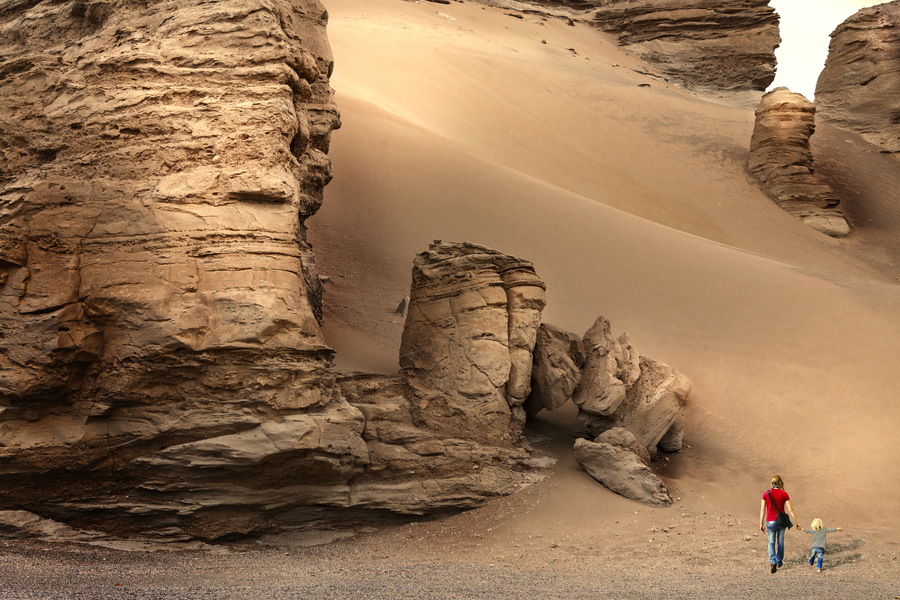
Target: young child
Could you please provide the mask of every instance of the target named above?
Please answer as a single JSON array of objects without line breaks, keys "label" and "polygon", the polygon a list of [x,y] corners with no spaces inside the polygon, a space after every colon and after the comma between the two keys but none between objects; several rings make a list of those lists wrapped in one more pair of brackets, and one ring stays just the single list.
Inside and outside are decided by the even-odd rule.
[{"label": "young child", "polygon": [[812,550],[808,563],[812,566],[816,557],[818,557],[816,571],[821,573],[823,564],[824,553],[826,545],[826,537],[827,533],[839,531],[843,531],[842,527],[832,528],[827,528],[823,526],[823,521],[819,518],[815,518],[811,524],[811,529],[804,529],[804,533],[813,534],[813,538],[811,546]]}]

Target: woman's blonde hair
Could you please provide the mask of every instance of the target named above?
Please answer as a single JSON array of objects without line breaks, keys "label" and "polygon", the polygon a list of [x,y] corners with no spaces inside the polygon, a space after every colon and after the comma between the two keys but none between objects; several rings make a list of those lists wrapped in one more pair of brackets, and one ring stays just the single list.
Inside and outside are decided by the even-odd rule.
[{"label": "woman's blonde hair", "polygon": [[811,525],[811,529],[815,531],[820,531],[823,527],[823,522],[820,518],[816,518],[812,521]]},{"label": "woman's blonde hair", "polygon": [[771,483],[771,487],[783,488],[784,484],[782,479],[780,475],[776,475],[772,478]]}]

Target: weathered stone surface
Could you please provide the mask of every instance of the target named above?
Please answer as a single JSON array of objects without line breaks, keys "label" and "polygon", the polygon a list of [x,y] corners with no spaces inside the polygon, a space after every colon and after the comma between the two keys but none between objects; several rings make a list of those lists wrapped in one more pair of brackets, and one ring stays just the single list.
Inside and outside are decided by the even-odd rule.
[{"label": "weathered stone surface", "polygon": [[595,436],[614,427],[621,427],[631,432],[641,444],[647,448],[651,454],[655,454],[658,443],[673,426],[684,428],[679,420],[691,389],[691,383],[686,377],[671,367],[645,357],[640,357],[640,377],[626,391],[625,397],[614,412],[608,416],[601,416],[583,411],[579,411],[579,419]]},{"label": "weathered stone surface", "polygon": [[656,66],[674,80],[689,88],[721,91],[764,90],[774,78],[775,62],[774,50],[780,42],[777,15],[766,0],[735,0],[725,3],[715,0],[594,0],[594,25],[617,36],[621,45]]},{"label": "weathered stone surface", "polygon": [[369,449],[367,469],[351,481],[349,487],[349,506],[371,509],[383,509],[401,513],[420,514],[451,508],[468,508],[478,506],[490,498],[511,493],[544,477],[540,468],[550,465],[530,454],[526,443],[517,447],[474,441],[473,436],[449,437],[430,429],[417,426],[409,399],[405,396],[407,388],[401,377],[347,374],[338,381],[347,400],[364,415],[366,426],[362,435]]},{"label": "weathered stone surface", "polygon": [[669,506],[673,502],[666,487],[638,455],[627,448],[603,442],[592,442],[582,439],[577,439],[574,448],[576,461],[595,479],[611,490],[623,496],[654,506]]},{"label": "weathered stone surface", "polygon": [[783,86],[763,95],[756,113],[756,120],[751,140],[749,166],[750,170],[759,180],[764,188],[779,206],[811,227],[834,238],[849,235],[850,228],[842,213],[839,200],[827,183],[815,174],[809,140],[815,129],[815,106],[803,96],[792,92]]},{"label": "weathered stone surface", "polygon": [[602,317],[598,317],[594,324],[586,333],[583,339],[583,347],[586,356],[581,380],[573,396],[573,400],[580,410],[593,415],[608,416],[616,411],[626,396],[626,391],[638,378],[640,374],[639,357],[632,347],[626,333],[613,340],[609,321]]},{"label": "weathered stone surface", "polygon": [[651,458],[647,448],[636,439],[633,433],[620,427],[615,427],[602,433],[594,439],[594,443],[604,443],[631,451],[637,455],[643,463],[649,467],[651,463]]},{"label": "weathered stone surface", "polygon": [[522,406],[530,391],[532,356],[541,313],[545,303],[544,286],[529,262],[472,244],[436,242],[415,260],[409,313],[402,337],[400,354],[401,374],[409,387],[414,421],[419,425],[452,437],[470,437],[475,440],[509,446],[519,441],[525,416]]},{"label": "weathered stone surface", "polygon": [[900,152],[900,0],[895,0],[860,10],[837,27],[831,35],[828,58],[817,82],[815,100],[818,117],[842,128],[858,132],[866,139],[882,148],[884,152],[896,155]]},{"label": "weathered stone surface", "polygon": [[581,379],[581,371],[585,358],[581,340],[574,334],[545,323],[538,328],[532,370],[531,392],[524,406],[529,415],[537,414],[541,410],[555,410],[570,400]]},{"label": "weathered stone surface", "polygon": [[[220,2],[213,9],[203,2],[161,2],[146,7],[128,3],[32,4],[3,15],[3,64],[7,72],[0,95],[3,115],[2,216],[3,261],[10,278],[2,290],[3,340],[0,357],[7,373],[0,394],[14,403],[71,401],[90,377],[93,394],[134,386],[141,395],[148,385],[143,376],[163,380],[167,357],[265,348],[296,357],[300,364],[328,359],[307,294],[302,221],[317,208],[331,169],[324,154],[336,117],[327,80],[332,61],[323,42],[323,9],[318,5],[259,2]],[[284,362],[270,376],[284,378]],[[168,365],[176,371],[182,363],[176,358]]]},{"label": "weathered stone surface", "polygon": [[[4,274],[0,295],[0,464],[6,477],[0,495],[3,505],[41,504],[46,515],[105,509],[189,517],[199,505],[179,504],[177,487],[183,473],[213,472],[223,487],[256,461],[289,459],[314,480],[329,477],[329,447],[313,450],[314,429],[331,420],[349,424],[348,407],[335,392],[330,349],[324,344],[316,320],[319,285],[305,236],[304,220],[316,210],[329,175],[328,136],[339,121],[328,82],[332,62],[324,33],[326,14],[317,1],[228,0],[216,3],[178,0],[147,4],[128,2],[30,2],[0,12],[0,267]],[[361,416],[344,440],[327,443],[360,449]],[[358,470],[359,452],[350,452],[337,469]],[[56,481],[52,489],[27,478],[40,473]],[[234,460],[211,458],[220,449]]]}]

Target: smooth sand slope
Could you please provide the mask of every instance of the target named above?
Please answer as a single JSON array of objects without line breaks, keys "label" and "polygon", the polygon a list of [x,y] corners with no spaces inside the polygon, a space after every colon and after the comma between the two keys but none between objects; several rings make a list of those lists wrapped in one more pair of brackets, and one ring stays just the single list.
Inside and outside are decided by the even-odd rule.
[{"label": "smooth sand slope", "polygon": [[[863,194],[851,215],[882,214],[877,227],[862,227],[848,240],[833,240],[802,225],[771,202],[745,172],[755,102],[753,98],[708,99],[674,88],[592,28],[532,15],[519,19],[471,2],[444,5],[393,0],[326,0],[336,64],[333,81],[344,122],[332,143],[335,178],[310,229],[321,273],[328,276],[325,333],[343,368],[395,372],[402,320],[391,313],[408,289],[412,258],[434,239],[472,241],[532,260],[549,288],[544,320],[582,334],[600,313],[611,320],[615,332],[628,331],[638,351],[682,370],[694,383],[684,452],[673,457],[661,472],[679,500],[672,509],[648,509],[616,497],[577,469],[563,440],[557,474],[522,494],[420,530],[423,542],[405,546],[413,552],[511,553],[530,535],[566,537],[571,557],[591,556],[590,547],[628,546],[635,556],[707,556],[718,548],[742,569],[766,569],[763,540],[755,536],[760,495],[773,474],[782,474],[805,527],[814,516],[845,527],[845,569],[877,564],[895,578],[900,509],[900,402],[896,388],[900,371],[900,257],[896,256],[899,201],[888,194]],[[376,544],[409,539],[404,531],[375,533]],[[675,535],[650,534],[672,522],[693,523]],[[787,545],[798,556],[809,540],[792,532]],[[893,158],[881,156],[878,169],[891,169]],[[570,413],[553,419],[565,425]]]}]

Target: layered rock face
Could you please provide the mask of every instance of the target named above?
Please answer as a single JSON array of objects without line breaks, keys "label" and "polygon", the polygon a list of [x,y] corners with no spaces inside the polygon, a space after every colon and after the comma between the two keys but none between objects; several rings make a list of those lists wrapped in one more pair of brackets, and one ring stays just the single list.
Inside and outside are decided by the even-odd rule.
[{"label": "layered rock face", "polygon": [[[330,132],[339,123],[328,81],[332,63],[324,32],[326,13],[317,1],[179,2],[27,2],[0,10],[0,150],[0,455],[4,473],[43,473],[60,478],[50,489],[36,490],[29,477],[7,478],[0,493],[5,504],[18,505],[41,495],[73,501],[66,510],[78,510],[76,499],[139,483],[146,489],[169,490],[174,464],[202,465],[208,474],[221,474],[220,459],[207,458],[230,446],[230,436],[256,436],[258,444],[232,463],[246,469],[266,455],[273,463],[308,455],[309,483],[344,480],[357,471],[359,416],[341,402],[326,371],[332,358],[315,321],[320,287],[305,238],[304,219],[316,211],[331,170],[326,154]],[[348,427],[342,447],[324,447],[316,440],[327,423]],[[265,443],[293,427],[291,444]],[[114,469],[122,481],[114,485],[98,473]],[[86,470],[96,474],[77,483],[69,475]]]},{"label": "layered rock face", "polygon": [[828,58],[817,83],[815,101],[819,117],[839,127],[858,132],[866,139],[882,148],[885,153],[900,154],[900,0],[895,0],[861,10],[837,27],[831,35]]},{"label": "layered rock face", "polygon": [[750,147],[749,169],[760,181],[765,189],[779,206],[811,227],[834,238],[849,235],[850,229],[841,209],[839,200],[827,183],[815,174],[813,157],[810,149],[809,140],[815,129],[815,106],[803,96],[792,92],[783,86],[763,95],[756,113],[756,119]]},{"label": "layered rock face", "polygon": [[594,0],[594,25],[617,36],[621,45],[656,66],[676,82],[693,89],[722,91],[763,90],[774,80],[776,59],[773,52],[780,42],[777,15],[766,0],[734,0],[727,2],[711,0]]}]

